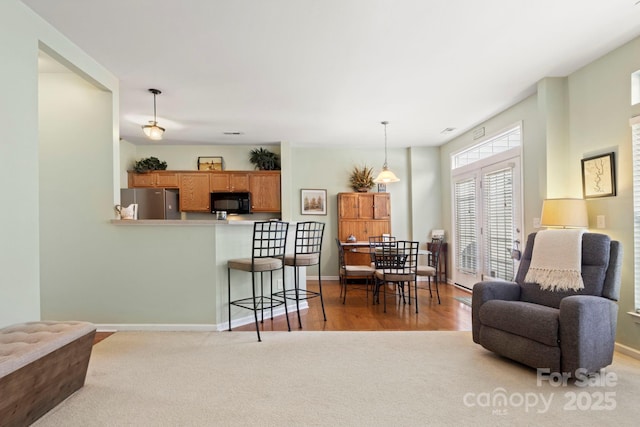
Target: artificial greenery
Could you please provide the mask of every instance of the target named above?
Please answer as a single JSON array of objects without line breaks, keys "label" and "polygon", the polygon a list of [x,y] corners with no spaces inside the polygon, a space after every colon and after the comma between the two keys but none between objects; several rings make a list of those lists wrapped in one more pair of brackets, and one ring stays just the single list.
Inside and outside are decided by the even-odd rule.
[{"label": "artificial greenery", "polygon": [[157,170],[167,170],[167,162],[161,161],[157,158],[152,156],[135,162],[134,165],[134,171],[140,173],[152,171]]},{"label": "artificial greenery", "polygon": [[373,168],[368,167],[364,164],[362,167],[354,166],[350,178],[350,182],[352,187],[354,191],[358,191],[369,190],[375,185],[373,175]]},{"label": "artificial greenery", "polygon": [[275,153],[261,147],[253,150],[251,150],[249,159],[252,164],[254,164],[256,169],[263,170],[280,170],[280,160],[279,156]]}]

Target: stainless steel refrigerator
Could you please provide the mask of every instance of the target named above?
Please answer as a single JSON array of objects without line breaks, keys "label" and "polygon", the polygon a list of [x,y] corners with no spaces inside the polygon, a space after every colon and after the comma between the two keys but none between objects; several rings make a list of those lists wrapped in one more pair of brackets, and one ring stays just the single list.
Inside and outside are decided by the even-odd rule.
[{"label": "stainless steel refrigerator", "polygon": [[178,203],[179,199],[179,191],[175,189],[147,188],[127,188],[121,190],[121,205],[124,207],[134,203],[138,204],[138,219],[181,219]]}]

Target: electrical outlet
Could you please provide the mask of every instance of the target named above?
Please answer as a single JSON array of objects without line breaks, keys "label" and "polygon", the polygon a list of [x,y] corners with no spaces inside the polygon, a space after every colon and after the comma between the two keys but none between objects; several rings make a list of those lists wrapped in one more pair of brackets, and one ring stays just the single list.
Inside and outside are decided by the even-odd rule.
[{"label": "electrical outlet", "polygon": [[276,282],[276,289],[278,290],[282,290],[282,285],[283,287],[282,282],[283,284],[282,279],[277,279]]},{"label": "electrical outlet", "polygon": [[541,225],[540,218],[533,218],[533,228],[537,229],[541,227]]},{"label": "electrical outlet", "polygon": [[603,215],[598,215],[597,218],[597,228],[602,229],[606,228],[606,223],[605,216]]}]

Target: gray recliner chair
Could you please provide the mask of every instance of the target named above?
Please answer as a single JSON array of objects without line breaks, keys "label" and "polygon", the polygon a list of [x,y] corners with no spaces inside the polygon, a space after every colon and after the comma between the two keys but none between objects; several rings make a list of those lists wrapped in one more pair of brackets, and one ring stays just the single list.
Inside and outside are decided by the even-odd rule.
[{"label": "gray recliner chair", "polygon": [[542,290],[537,284],[524,282],[531,260],[535,237],[534,233],[530,235],[514,282],[483,281],[474,286],[472,301],[472,324],[473,340],[489,350],[534,368],[546,368],[553,372],[569,373],[574,378],[577,369],[583,369],[579,373],[595,372],[612,363],[616,329],[621,270],[622,249],[619,243],[602,234],[584,233],[582,239],[582,263],[581,272],[585,288],[578,291],[556,291]]}]

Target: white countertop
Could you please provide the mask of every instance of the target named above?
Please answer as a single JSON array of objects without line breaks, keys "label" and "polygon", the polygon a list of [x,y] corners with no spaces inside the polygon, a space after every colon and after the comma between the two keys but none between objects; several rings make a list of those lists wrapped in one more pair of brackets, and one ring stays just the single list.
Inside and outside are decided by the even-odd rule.
[{"label": "white countertop", "polygon": [[149,219],[141,220],[123,220],[113,219],[109,222],[114,225],[135,226],[151,225],[158,226],[156,225],[169,226],[191,226],[214,225],[252,225],[257,221],[249,220],[147,220]]}]

